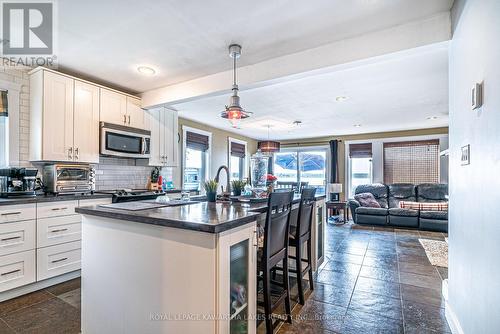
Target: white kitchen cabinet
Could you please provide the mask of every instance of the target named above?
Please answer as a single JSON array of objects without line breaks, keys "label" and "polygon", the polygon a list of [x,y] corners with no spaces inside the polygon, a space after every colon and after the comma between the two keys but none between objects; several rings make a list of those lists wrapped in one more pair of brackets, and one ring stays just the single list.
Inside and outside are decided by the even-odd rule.
[{"label": "white kitchen cabinet", "polygon": [[146,126],[151,130],[151,156],[148,163],[152,166],[163,166],[174,167],[178,166],[178,118],[177,111],[170,110],[165,108],[159,108],[157,109],[152,109],[147,111],[146,116]]},{"label": "white kitchen cabinet", "polygon": [[49,278],[80,269],[81,267],[81,241],[73,241],[75,242],[70,242],[37,249],[36,257],[37,275],[37,281],[43,280]]},{"label": "white kitchen cabinet", "polygon": [[100,88],[100,121],[111,123],[115,124],[126,125],[127,121],[127,96],[114,91],[103,88]]},{"label": "white kitchen cabinet", "polygon": [[49,161],[95,163],[99,161],[99,95],[97,86],[77,80],[69,76],[45,69],[38,68],[30,72],[30,161]]},{"label": "white kitchen cabinet", "polygon": [[101,94],[100,121],[132,127],[140,129],[145,129],[145,116],[144,111],[141,107],[141,100],[138,98],[131,97],[121,93],[107,89],[101,88]]},{"label": "white kitchen cabinet", "polygon": [[23,252],[6,255],[0,257],[0,292],[6,291],[18,287],[35,282],[35,250],[31,250]]},{"label": "white kitchen cabinet", "polygon": [[23,221],[0,224],[0,256],[31,250],[35,249],[35,242],[36,220],[30,220],[28,221]]},{"label": "white kitchen cabinet", "polygon": [[92,163],[99,163],[99,109],[100,105],[99,100],[99,87],[75,79],[74,116],[74,161]]},{"label": "white kitchen cabinet", "polygon": [[127,114],[127,125],[135,128],[142,129],[146,129],[145,122],[145,115],[144,111],[141,107],[141,100],[137,98],[134,98],[127,96],[127,108],[126,106]]}]

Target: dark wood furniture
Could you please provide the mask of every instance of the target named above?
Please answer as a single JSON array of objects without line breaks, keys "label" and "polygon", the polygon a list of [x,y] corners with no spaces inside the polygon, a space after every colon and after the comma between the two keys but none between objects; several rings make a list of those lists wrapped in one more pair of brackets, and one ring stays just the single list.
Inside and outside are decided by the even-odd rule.
[{"label": "dark wood furniture", "polygon": [[328,216],[329,218],[332,214],[333,216],[332,211],[337,211],[338,213],[341,209],[343,212],[343,223],[347,223],[349,219],[349,208],[346,201],[327,201],[326,204],[326,208],[328,212]]},{"label": "dark wood furniture", "polygon": [[[257,263],[258,279],[257,284],[263,282],[263,304],[265,313],[266,333],[273,334],[273,329],[272,313],[284,300],[287,322],[291,323],[291,312],[288,267],[288,245],[290,222],[290,215],[292,207],[293,192],[272,192],[268,199],[268,205],[265,225],[264,230],[264,239],[263,248],[258,250],[258,259]],[[283,271],[282,282],[271,280],[272,272],[277,265],[282,265]],[[271,285],[282,289],[275,295],[271,295]]]},{"label": "dark wood furniture", "polygon": [[[295,260],[295,269],[289,269],[289,271],[297,274],[297,284],[299,296],[299,304],[304,305],[305,301],[303,287],[303,277],[307,271],[308,272],[310,289],[314,291],[313,280],[312,257],[312,248],[311,231],[315,201],[315,196],[316,188],[304,188],[301,193],[301,199],[297,216],[296,225],[290,227],[289,247],[290,246],[295,248],[295,256],[288,256]],[[303,243],[306,243],[307,258],[302,258]],[[307,266],[303,267],[303,262],[305,262]]]}]

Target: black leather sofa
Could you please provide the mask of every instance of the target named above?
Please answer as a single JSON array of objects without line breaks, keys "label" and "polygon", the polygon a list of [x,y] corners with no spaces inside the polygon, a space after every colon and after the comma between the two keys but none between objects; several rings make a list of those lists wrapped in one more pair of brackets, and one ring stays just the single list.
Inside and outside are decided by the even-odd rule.
[{"label": "black leather sofa", "polygon": [[399,201],[426,202],[447,202],[448,184],[424,184],[416,185],[403,183],[388,185],[378,183],[378,184],[361,185],[356,188],[355,194],[366,193],[371,193],[382,208],[362,207],[358,201],[350,199],[349,204],[354,222],[360,224],[402,227],[444,232],[448,232],[448,215],[447,211],[425,211],[399,208]]}]

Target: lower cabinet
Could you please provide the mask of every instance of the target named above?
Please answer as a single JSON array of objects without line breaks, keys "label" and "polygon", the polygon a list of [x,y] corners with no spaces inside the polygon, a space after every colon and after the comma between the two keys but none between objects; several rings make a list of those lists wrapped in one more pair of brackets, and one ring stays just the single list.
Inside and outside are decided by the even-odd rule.
[{"label": "lower cabinet", "polygon": [[67,273],[81,268],[81,241],[71,242],[37,249],[37,279],[38,281]]},{"label": "lower cabinet", "polygon": [[251,226],[244,227],[237,231],[232,230],[227,234],[222,233],[219,237],[219,258],[218,256],[219,283],[220,293],[218,294],[219,314],[225,316],[220,323],[219,330],[219,334],[232,333],[230,334],[247,333],[256,333],[256,245],[257,241],[256,234],[256,225],[251,223]]},{"label": "lower cabinet", "polygon": [[29,221],[24,221],[0,224],[0,256],[21,252],[35,249],[36,221],[34,220],[27,220]]},{"label": "lower cabinet", "polygon": [[73,215],[69,216],[65,216],[39,219],[37,229],[37,247],[40,248],[59,244],[69,242],[81,240],[81,222],[82,218],[81,215]]},{"label": "lower cabinet", "polygon": [[31,250],[23,252],[6,255],[0,257],[0,292],[1,292],[35,282],[35,250]]}]

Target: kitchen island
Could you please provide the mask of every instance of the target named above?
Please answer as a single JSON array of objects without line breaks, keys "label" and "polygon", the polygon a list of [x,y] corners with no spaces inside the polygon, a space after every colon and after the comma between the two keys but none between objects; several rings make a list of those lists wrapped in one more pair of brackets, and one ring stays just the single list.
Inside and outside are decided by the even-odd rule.
[{"label": "kitchen island", "polygon": [[[201,203],[134,211],[98,206],[77,208],[77,212],[83,215],[82,238],[82,333],[256,333],[256,254],[257,246],[256,227],[263,214],[267,203]],[[324,202],[323,198],[318,198],[318,203]]]}]

